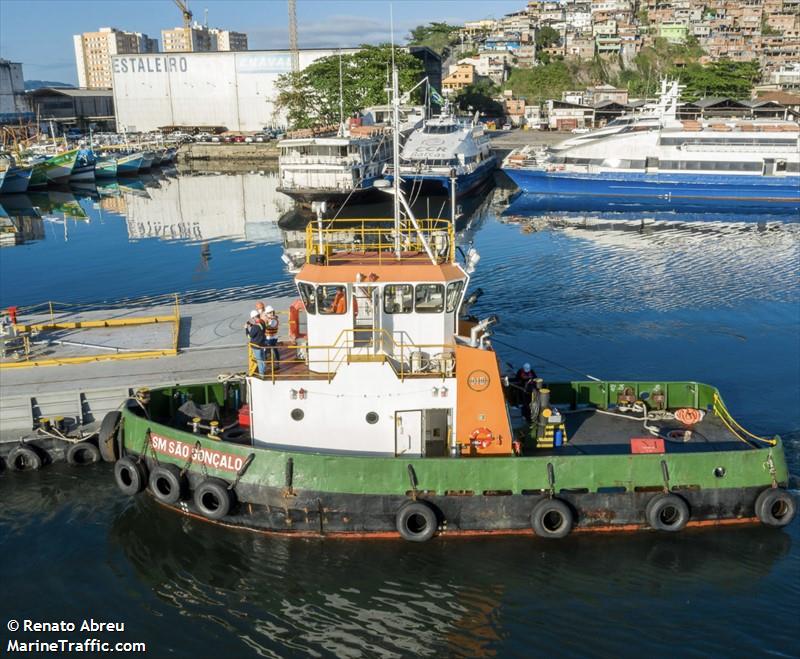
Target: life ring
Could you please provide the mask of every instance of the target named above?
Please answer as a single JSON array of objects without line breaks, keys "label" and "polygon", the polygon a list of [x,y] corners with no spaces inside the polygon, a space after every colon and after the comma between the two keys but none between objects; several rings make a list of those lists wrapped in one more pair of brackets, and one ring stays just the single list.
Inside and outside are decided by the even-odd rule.
[{"label": "life ring", "polygon": [[677,420],[681,423],[688,426],[694,425],[702,420],[704,416],[704,411],[694,408],[682,408],[675,411],[674,415]]},{"label": "life ring", "polygon": [[469,438],[470,440],[470,445],[476,448],[480,448],[484,449],[489,447],[496,439],[494,435],[490,429],[486,427],[478,427],[472,431]]}]

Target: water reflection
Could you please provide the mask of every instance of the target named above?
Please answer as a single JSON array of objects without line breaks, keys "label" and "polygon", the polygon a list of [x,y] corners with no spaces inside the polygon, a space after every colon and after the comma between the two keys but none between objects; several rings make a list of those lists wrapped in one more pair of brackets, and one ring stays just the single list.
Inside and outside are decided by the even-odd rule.
[{"label": "water reflection", "polygon": [[[177,516],[142,496],[112,521],[109,543],[120,547],[138,575],[167,606],[231,633],[256,652],[382,656],[401,655],[437,656],[443,653],[471,656],[490,654],[510,633],[536,638],[539,648],[558,647],[564,627],[554,623],[554,618],[580,619],[583,638],[604,633],[617,617],[624,625],[628,606],[597,619],[590,614],[598,602],[648,597],[684,599],[711,588],[723,597],[748,596],[791,549],[790,535],[759,528],[691,532],[679,535],[575,536],[557,545],[531,537],[483,540],[439,540],[421,547],[382,541],[299,540],[234,532]],[[694,613],[689,608],[672,622],[690,625]],[[641,644],[658,651],[660,638],[642,639]],[[616,632],[617,643],[626,633]]]}]

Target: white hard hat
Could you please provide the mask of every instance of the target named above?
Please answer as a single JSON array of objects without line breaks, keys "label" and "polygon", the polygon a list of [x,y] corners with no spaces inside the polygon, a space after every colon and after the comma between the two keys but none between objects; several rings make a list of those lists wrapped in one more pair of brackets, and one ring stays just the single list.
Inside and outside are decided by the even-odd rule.
[{"label": "white hard hat", "polygon": [[258,317],[259,313],[255,310],[252,310],[250,313],[250,319]]},{"label": "white hard hat", "polygon": [[264,310],[267,313],[273,313],[274,311],[273,307],[269,305],[267,305]]},{"label": "white hard hat", "polygon": [[526,372],[531,370],[531,367],[530,363],[524,363],[523,366],[523,370],[526,371]]}]

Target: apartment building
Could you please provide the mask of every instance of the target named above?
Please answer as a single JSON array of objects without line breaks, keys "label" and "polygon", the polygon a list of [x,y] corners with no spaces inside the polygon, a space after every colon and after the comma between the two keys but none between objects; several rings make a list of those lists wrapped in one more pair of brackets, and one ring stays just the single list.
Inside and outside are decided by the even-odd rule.
[{"label": "apartment building", "polygon": [[149,38],[146,34],[122,31],[112,27],[103,27],[95,32],[88,32],[73,36],[74,47],[79,87],[87,89],[110,89],[112,84],[111,57],[115,55],[125,54],[153,53],[158,52],[158,43],[156,39]]},{"label": "apartment building", "polygon": [[248,50],[247,34],[210,27],[195,23],[188,27],[178,27],[168,30],[162,30],[162,43],[164,52],[206,52],[229,51],[244,51]]}]

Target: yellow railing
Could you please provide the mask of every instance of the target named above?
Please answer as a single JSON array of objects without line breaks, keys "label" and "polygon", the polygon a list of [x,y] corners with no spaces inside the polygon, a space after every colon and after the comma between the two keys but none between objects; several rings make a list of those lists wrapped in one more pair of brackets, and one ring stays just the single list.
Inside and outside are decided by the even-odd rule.
[{"label": "yellow railing", "polygon": [[[387,330],[357,329],[343,330],[332,345],[283,344],[277,345],[278,359],[274,357],[273,347],[248,344],[248,375],[270,380],[283,379],[321,379],[332,380],[341,365],[356,362],[388,362],[401,380],[410,377],[432,377],[437,378],[452,377],[455,371],[455,346],[450,344],[418,344],[407,341],[402,332],[391,333]],[[255,350],[263,350],[265,373],[259,374],[257,361],[254,354]]]},{"label": "yellow railing", "polygon": [[314,221],[306,226],[306,248],[307,260],[328,264],[350,260],[356,255],[360,261],[367,261],[379,264],[397,261],[396,249],[399,245],[402,260],[427,258],[423,236],[438,263],[454,262],[455,258],[455,235],[452,221],[440,219],[418,219],[419,233],[409,220],[401,222],[399,231],[395,229],[393,220],[382,219],[338,220],[332,221],[320,230]]},{"label": "yellow railing", "polygon": [[[27,323],[17,322],[14,326],[15,336],[9,336],[4,339],[8,345],[15,341],[19,344],[19,348],[7,349],[8,355],[0,359],[0,368],[12,368],[75,364],[99,361],[141,359],[177,355],[179,350],[180,312],[178,295],[174,294],[173,310],[172,314],[115,318],[70,319],[82,312],[78,304],[62,303],[52,301],[17,309],[17,315],[38,316],[45,316],[45,319]],[[77,356],[44,356],[33,348],[32,339],[35,335],[53,331],[107,328],[124,328],[151,324],[171,324],[170,346],[145,350],[119,349],[115,352],[94,353]]]}]

